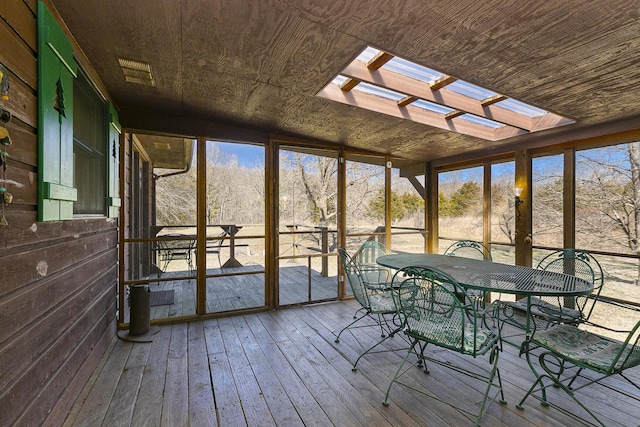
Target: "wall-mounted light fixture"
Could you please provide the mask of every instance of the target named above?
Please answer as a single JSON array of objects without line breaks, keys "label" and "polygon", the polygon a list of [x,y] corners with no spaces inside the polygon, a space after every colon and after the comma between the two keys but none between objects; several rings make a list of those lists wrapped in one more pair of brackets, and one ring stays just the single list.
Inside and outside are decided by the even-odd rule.
[{"label": "wall-mounted light fixture", "polygon": [[517,215],[517,219],[521,219],[521,215],[519,209],[519,205],[525,202],[521,199],[522,188],[520,187],[514,187],[514,196],[515,194],[514,204],[516,209]]}]

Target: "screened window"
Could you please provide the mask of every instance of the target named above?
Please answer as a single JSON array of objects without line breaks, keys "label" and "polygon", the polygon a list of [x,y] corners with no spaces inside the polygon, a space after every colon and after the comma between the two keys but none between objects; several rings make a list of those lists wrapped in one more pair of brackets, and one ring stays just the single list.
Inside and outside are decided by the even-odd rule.
[{"label": "screened window", "polygon": [[107,131],[106,104],[83,73],[79,72],[78,78],[74,80],[73,143],[74,163],[74,186],[77,190],[77,200],[74,204],[73,214],[88,215],[104,215],[106,210],[106,163]]}]

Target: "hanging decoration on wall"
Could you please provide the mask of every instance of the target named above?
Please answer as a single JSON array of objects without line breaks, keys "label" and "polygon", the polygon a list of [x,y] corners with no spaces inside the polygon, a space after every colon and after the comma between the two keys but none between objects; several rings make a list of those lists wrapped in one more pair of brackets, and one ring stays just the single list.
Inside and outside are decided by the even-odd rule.
[{"label": "hanging decoration on wall", "polygon": [[9,155],[7,148],[12,142],[6,124],[10,121],[11,117],[10,111],[4,108],[4,104],[9,100],[8,91],[9,93],[9,79],[4,67],[0,63],[0,227],[9,225],[5,215],[5,207],[13,202],[13,195],[7,191],[7,168]]}]

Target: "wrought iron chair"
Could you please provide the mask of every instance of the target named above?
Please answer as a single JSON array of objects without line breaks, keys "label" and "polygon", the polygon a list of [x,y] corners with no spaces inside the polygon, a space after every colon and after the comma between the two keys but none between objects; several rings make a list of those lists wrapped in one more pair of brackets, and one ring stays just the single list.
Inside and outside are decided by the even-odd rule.
[{"label": "wrought iron chair", "polygon": [[168,266],[171,261],[181,259],[186,261],[189,274],[193,274],[195,270],[194,269],[192,254],[195,244],[195,240],[191,239],[178,239],[186,236],[178,234],[169,234],[161,236],[163,238],[171,238],[171,240],[161,240],[157,241],[158,258],[161,264],[161,272],[159,275],[166,273]]},{"label": "wrought iron chair", "polygon": [[[362,277],[362,273],[359,265],[343,248],[339,248],[338,251],[345,273],[348,282],[352,290],[353,295],[357,302],[361,305],[363,313],[358,316],[354,316],[354,320],[342,329],[337,335],[335,339],[336,344],[340,341],[340,336],[344,331],[359,328],[375,326],[380,328],[382,339],[359,355],[352,368],[355,371],[358,362],[365,355],[374,352],[373,350],[389,338],[394,336],[401,328],[393,324],[393,319],[389,319],[384,316],[389,316],[393,317],[397,312],[391,291],[388,289],[383,289],[367,286]],[[362,319],[372,319],[375,323],[370,322],[366,323],[358,324]]]},{"label": "wrought iron chair", "polygon": [[[444,255],[454,256],[491,261],[492,261],[490,250],[483,244],[479,242],[471,240],[459,240],[450,245],[445,251]],[[484,310],[487,298],[486,294],[477,290],[467,290],[468,294],[476,304],[478,310]]]},{"label": "wrought iron chair", "polygon": [[[594,283],[594,291],[589,295],[570,298],[564,297],[532,297],[530,304],[530,318],[536,325],[536,329],[546,329],[552,325],[561,323],[576,324],[588,320],[595,302],[601,291],[604,281],[603,271],[597,260],[588,252],[569,249],[564,249],[549,254],[538,263],[537,269],[572,275]],[[515,301],[498,301],[494,307],[494,318],[498,319],[498,326],[503,337],[502,330],[505,323],[520,329],[526,329],[527,301],[525,298]]]},{"label": "wrought iron chair", "polygon": [[377,264],[376,259],[380,256],[392,253],[391,249],[384,244],[375,240],[367,240],[359,247],[353,255],[353,259],[359,264],[363,279],[369,287],[375,287],[387,290],[390,286],[392,275],[391,270]]},{"label": "wrought iron chair", "polygon": [[[599,306],[606,305],[620,311],[608,318],[624,319],[630,312],[634,320],[638,320],[632,328],[623,331],[586,321],[579,325],[557,324],[545,330],[535,330],[530,339],[523,344],[523,350],[526,354],[528,364],[536,377],[535,381],[516,407],[522,410],[525,400],[530,396],[539,399],[544,406],[552,405],[547,400],[546,390],[551,386],[560,388],[601,425],[606,426],[587,406],[579,400],[576,392],[585,387],[595,384],[612,375],[619,375],[640,391],[640,386],[634,382],[623,372],[640,364],[640,308],[627,304],[599,297]],[[537,357],[539,365],[544,372],[538,372],[533,362],[532,348],[544,349]],[[609,331],[622,334],[620,341],[595,332]],[[592,371],[591,375],[582,375],[585,370]],[[564,411],[577,419],[578,415]],[[541,397],[532,393],[541,392]],[[561,409],[556,404],[551,406]]]},{"label": "wrought iron chair", "polygon": [[[224,231],[218,235],[213,239],[208,239],[206,242],[206,254],[208,255],[210,254],[217,255],[218,261],[218,265],[222,268],[221,256],[221,252],[222,246],[224,242],[224,237],[228,234]],[[194,252],[197,257],[197,250],[194,250]]]},{"label": "wrought iron chair", "polygon": [[[466,295],[465,289],[449,276],[437,270],[421,267],[408,267],[398,271],[397,275],[401,275],[406,277],[394,291],[393,295],[403,326],[403,331],[411,341],[410,347],[388,386],[383,405],[388,406],[391,387],[395,383],[400,383],[428,396],[448,404],[462,412],[475,417],[476,427],[490,404],[500,396],[501,403],[505,403],[498,364],[499,354],[499,338],[491,329],[485,328],[483,323],[478,317],[475,306]],[[415,364],[424,368],[425,373],[429,373],[426,363],[427,360],[466,374],[487,383],[477,415],[463,407],[458,407],[452,402],[441,398],[416,385],[415,376],[408,382],[399,382],[403,375],[411,370],[404,366],[411,354],[417,355],[418,360]],[[425,355],[426,347],[430,344],[476,358],[488,353],[491,366],[488,375],[447,362],[436,360]],[[466,296],[459,299],[459,295]]]},{"label": "wrought iron chair", "polygon": [[470,240],[459,240],[450,245],[445,251],[443,255],[459,256],[469,258],[486,260],[491,261],[492,259],[490,251],[485,245],[479,242]]}]

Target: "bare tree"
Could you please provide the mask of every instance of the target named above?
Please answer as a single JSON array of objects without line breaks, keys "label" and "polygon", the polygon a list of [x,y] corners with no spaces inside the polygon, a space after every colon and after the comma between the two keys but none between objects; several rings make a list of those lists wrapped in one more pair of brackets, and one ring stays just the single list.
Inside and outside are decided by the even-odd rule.
[{"label": "bare tree", "polygon": [[[579,154],[577,167],[581,175],[577,177],[576,216],[576,230],[584,240],[589,238],[589,243],[605,250],[618,250],[624,247],[630,254],[640,254],[640,166],[638,142],[586,151]],[[640,262],[639,264],[636,285],[640,279]]]},{"label": "bare tree", "polygon": [[176,170],[156,170],[156,221],[157,225],[192,225],[196,224],[196,175],[195,170],[191,169],[188,172],[170,175]]}]

